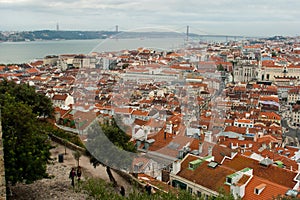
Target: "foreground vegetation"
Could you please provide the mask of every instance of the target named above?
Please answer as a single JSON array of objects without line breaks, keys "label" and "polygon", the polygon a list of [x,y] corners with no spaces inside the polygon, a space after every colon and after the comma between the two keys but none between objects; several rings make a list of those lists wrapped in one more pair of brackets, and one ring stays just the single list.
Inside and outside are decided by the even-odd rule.
[{"label": "foreground vegetation", "polygon": [[45,127],[39,118],[52,117],[52,104],[50,100],[42,94],[36,93],[34,88],[24,84],[18,85],[12,82],[2,81],[0,84],[0,100],[1,118],[3,134],[4,157],[5,165],[5,176],[8,183],[14,184],[18,182],[24,182],[29,183],[47,176],[46,172],[46,168],[48,161],[50,158],[50,151],[51,147]]},{"label": "foreground vegetation", "polygon": [[[77,191],[83,190],[88,193],[90,199],[105,200],[119,200],[123,199],[134,200],[150,200],[148,199],[155,200],[234,200],[233,194],[228,194],[221,189],[218,196],[209,196],[205,197],[205,196],[198,197],[193,194],[191,194],[186,191],[181,190],[175,193],[173,192],[167,192],[157,191],[149,196],[143,189],[137,189],[140,187],[133,187],[133,190],[129,192],[127,190],[125,197],[121,196],[118,188],[113,187],[113,184],[108,183],[101,179],[92,178],[83,182],[80,187]],[[273,200],[294,200],[299,199],[296,197],[278,196],[273,198]],[[238,198],[238,200],[242,198]]]},{"label": "foreground vegetation", "polygon": [[[143,189],[138,189],[138,187],[133,187],[133,191],[126,191],[126,196],[124,197],[119,194],[119,189],[114,187],[113,188],[113,184],[108,183],[101,179],[92,178],[83,182],[78,190],[78,191],[83,190],[88,193],[91,199],[104,200],[119,200],[123,199],[134,200],[150,200],[148,199],[157,200],[202,200],[206,199],[204,196],[198,197],[187,192],[182,190],[177,192],[177,193],[157,191],[149,196]],[[233,196],[225,193],[221,191],[220,195],[216,197],[210,196],[206,198],[209,200],[234,200]]]}]

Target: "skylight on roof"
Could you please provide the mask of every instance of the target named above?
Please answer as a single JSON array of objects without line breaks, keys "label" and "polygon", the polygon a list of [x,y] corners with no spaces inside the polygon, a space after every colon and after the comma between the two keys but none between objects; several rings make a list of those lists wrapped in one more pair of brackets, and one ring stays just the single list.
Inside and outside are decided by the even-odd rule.
[{"label": "skylight on roof", "polygon": [[298,191],[290,189],[291,190],[288,190],[285,194],[288,196],[293,197],[297,197],[298,193]]},{"label": "skylight on roof", "polygon": [[217,167],[218,165],[218,163],[213,161],[211,161],[208,165],[208,167],[213,168],[213,169]]}]

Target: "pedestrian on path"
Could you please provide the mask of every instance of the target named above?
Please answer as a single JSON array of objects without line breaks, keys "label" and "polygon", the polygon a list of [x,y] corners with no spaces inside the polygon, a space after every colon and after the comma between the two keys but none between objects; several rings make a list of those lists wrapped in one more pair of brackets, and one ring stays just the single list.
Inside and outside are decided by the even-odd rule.
[{"label": "pedestrian on path", "polygon": [[125,196],[125,189],[122,185],[120,189],[120,194],[123,196]]},{"label": "pedestrian on path", "polygon": [[73,187],[74,189],[75,185],[74,181],[76,174],[76,172],[74,167],[73,166],[70,172],[69,177],[71,180],[71,184]]},{"label": "pedestrian on path", "polygon": [[151,192],[152,188],[148,182],[145,187],[145,189],[148,195],[151,195]]},{"label": "pedestrian on path", "polygon": [[76,175],[77,175],[78,182],[80,182],[82,173],[81,167],[79,166],[78,166]]}]

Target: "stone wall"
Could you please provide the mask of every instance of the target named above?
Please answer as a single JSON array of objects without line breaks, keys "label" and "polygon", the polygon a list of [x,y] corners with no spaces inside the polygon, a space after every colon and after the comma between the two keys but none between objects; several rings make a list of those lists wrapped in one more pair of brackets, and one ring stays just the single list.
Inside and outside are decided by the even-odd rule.
[{"label": "stone wall", "polygon": [[5,175],[4,158],[3,143],[2,136],[2,132],[1,117],[0,119],[0,200],[6,200],[6,186]]},{"label": "stone wall", "polygon": [[86,152],[85,148],[80,147],[66,140],[52,134],[49,134],[49,136],[51,139],[53,141],[57,143],[65,146],[70,149],[74,151],[78,151],[84,155],[86,154]]}]

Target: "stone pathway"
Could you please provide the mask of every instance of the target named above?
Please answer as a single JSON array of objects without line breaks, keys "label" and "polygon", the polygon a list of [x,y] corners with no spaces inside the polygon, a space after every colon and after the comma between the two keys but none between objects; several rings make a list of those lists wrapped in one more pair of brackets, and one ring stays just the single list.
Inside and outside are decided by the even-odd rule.
[{"label": "stone pathway", "polygon": [[[48,174],[55,178],[48,179],[44,179],[40,180],[28,185],[18,184],[12,187],[12,192],[13,196],[8,197],[8,199],[17,200],[49,200],[56,199],[66,200],[70,199],[75,200],[82,200],[87,198],[87,195],[83,193],[78,193],[73,190],[69,177],[69,173],[72,167],[77,167],[77,162],[73,156],[73,151],[69,149],[66,150],[67,154],[65,155],[65,150],[64,146],[55,143],[56,148],[51,150],[53,162],[48,165],[47,170]],[[89,158],[85,156],[81,156],[79,164],[82,168],[82,180],[83,180],[89,177],[98,177],[103,179],[109,182],[109,178],[106,173],[106,168],[102,166],[95,168],[89,163]],[[125,188],[126,192],[132,189],[129,183],[117,174],[112,172],[116,180],[121,187],[122,184]],[[62,163],[58,162],[58,154],[64,154]]]}]

